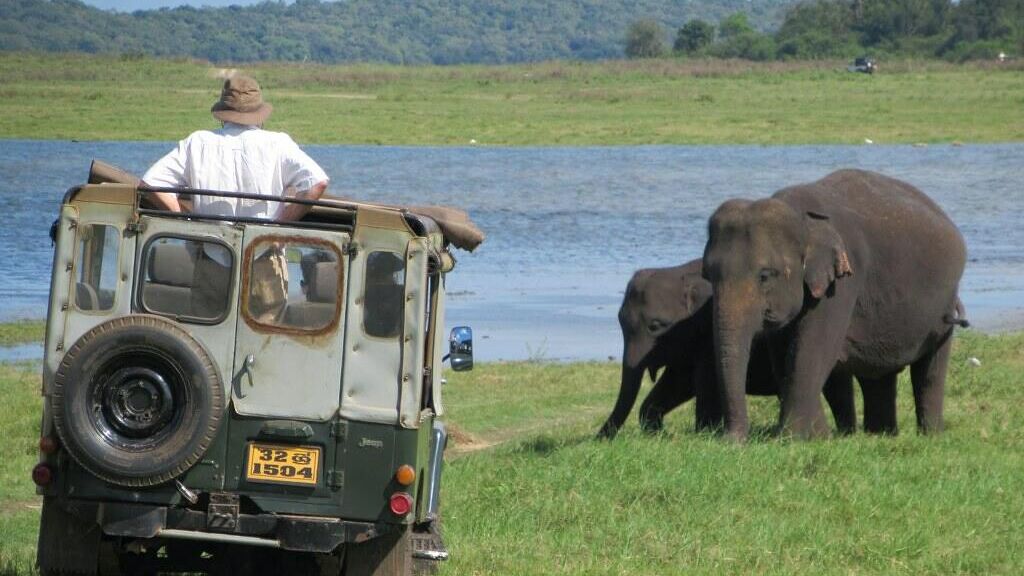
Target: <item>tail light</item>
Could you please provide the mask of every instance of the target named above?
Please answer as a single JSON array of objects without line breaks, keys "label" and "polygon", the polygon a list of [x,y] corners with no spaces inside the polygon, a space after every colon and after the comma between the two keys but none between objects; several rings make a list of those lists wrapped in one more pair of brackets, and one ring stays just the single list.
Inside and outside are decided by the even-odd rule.
[{"label": "tail light", "polygon": [[414,469],[409,465],[405,464],[405,465],[400,466],[396,472],[395,478],[398,483],[404,486],[409,486],[415,481],[416,473]]},{"label": "tail light", "polygon": [[49,486],[53,480],[53,473],[52,469],[48,464],[40,463],[33,468],[31,476],[34,483],[41,487]]},{"label": "tail light", "polygon": [[56,453],[59,448],[59,443],[56,438],[49,436],[42,436],[39,441],[39,450],[43,453],[49,455]]},{"label": "tail light", "polygon": [[410,512],[412,507],[413,501],[412,497],[408,493],[400,492],[392,495],[389,502],[390,511],[397,516],[404,516]]}]

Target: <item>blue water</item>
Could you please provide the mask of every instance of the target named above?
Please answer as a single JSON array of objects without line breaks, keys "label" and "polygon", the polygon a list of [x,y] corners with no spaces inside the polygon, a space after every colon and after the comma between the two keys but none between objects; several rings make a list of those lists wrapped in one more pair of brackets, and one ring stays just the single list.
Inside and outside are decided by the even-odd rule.
[{"label": "blue water", "polygon": [[[304,146],[332,177],[331,192],[358,200],[418,204],[446,204],[465,208],[489,236],[476,253],[457,252],[458,268],[449,278],[449,325],[470,324],[475,328],[477,356],[482,359],[569,359],[618,357],[622,350],[615,314],[626,282],[635,268],[676,264],[699,256],[706,238],[706,220],[716,206],[729,197],[761,198],[786,185],[813,180],[843,166],[877,170],[913,183],[936,199],[963,231],[970,258],[960,294],[976,327],[990,331],[1024,327],[1024,144],[952,146],[700,146],[533,148],[475,148]],[[52,251],[47,233],[65,189],[84,181],[91,158],[99,158],[139,173],[169,149],[172,143],[128,142],[0,141],[0,210],[9,220],[0,230],[0,320],[44,316]]]}]

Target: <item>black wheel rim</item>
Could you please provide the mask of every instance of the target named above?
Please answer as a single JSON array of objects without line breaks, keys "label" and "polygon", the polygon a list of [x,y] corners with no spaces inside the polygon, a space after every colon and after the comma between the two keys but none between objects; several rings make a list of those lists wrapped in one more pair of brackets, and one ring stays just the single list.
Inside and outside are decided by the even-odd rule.
[{"label": "black wheel rim", "polygon": [[122,352],[107,360],[90,386],[91,412],[92,423],[101,436],[112,446],[129,451],[141,451],[151,449],[168,437],[180,423],[182,408],[186,400],[183,383],[183,375],[175,362],[151,350]]}]

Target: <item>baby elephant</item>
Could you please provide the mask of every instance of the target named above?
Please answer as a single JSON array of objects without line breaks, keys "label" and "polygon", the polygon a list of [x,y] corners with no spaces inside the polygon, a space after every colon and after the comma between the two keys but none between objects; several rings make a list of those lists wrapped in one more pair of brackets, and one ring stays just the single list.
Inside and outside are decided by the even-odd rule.
[{"label": "baby elephant", "polygon": [[[643,269],[636,272],[628,284],[618,316],[624,343],[620,392],[613,411],[598,433],[601,438],[613,438],[626,419],[635,402],[645,371],[654,378],[662,371],[640,410],[640,424],[645,431],[661,430],[664,414],[696,396],[696,429],[701,430],[719,427],[724,423],[724,415],[716,386],[712,325],[711,286],[701,275],[701,259],[678,266],[667,268]],[[851,433],[855,426],[852,378],[835,373],[826,386],[824,393],[832,409],[839,432]],[[747,393],[754,395],[774,395],[778,392],[766,347],[754,345],[747,375]]]}]

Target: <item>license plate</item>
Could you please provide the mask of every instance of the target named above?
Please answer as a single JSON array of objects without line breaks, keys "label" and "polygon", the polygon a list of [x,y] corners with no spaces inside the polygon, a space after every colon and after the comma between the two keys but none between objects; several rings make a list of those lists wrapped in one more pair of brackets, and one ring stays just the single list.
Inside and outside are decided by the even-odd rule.
[{"label": "license plate", "polygon": [[248,481],[306,485],[317,485],[321,451],[319,447],[311,446],[293,446],[252,443],[249,446],[246,477]]}]

